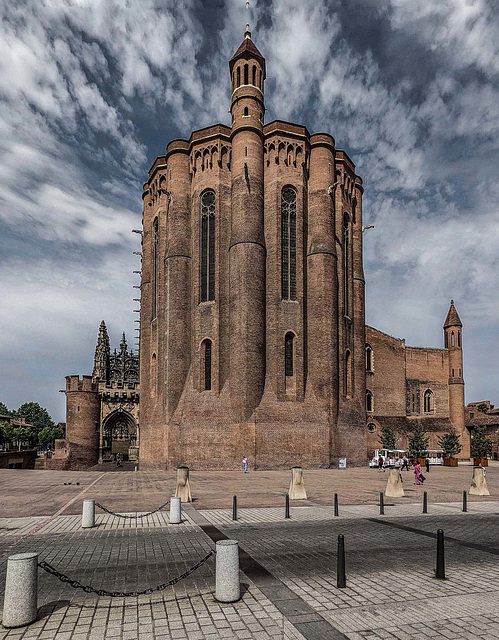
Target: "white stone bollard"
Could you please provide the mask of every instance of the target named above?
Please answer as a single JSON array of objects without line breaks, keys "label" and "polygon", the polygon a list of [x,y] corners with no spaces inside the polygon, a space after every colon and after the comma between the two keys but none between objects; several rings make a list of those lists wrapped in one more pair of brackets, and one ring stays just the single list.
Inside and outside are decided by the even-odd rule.
[{"label": "white stone bollard", "polygon": [[25,626],[35,621],[37,617],[38,559],[38,553],[23,553],[8,557],[2,624],[5,628],[12,628]]},{"label": "white stone bollard", "polygon": [[95,526],[95,499],[88,499],[83,501],[82,514],[82,528],[91,528]]},{"label": "white stone bollard", "polygon": [[170,500],[170,510],[169,519],[171,524],[177,524],[181,523],[181,498],[172,496]]},{"label": "white stone bollard", "polygon": [[215,597],[217,601],[229,603],[234,602],[240,599],[239,554],[238,542],[234,540],[221,540],[216,543],[216,582]]}]

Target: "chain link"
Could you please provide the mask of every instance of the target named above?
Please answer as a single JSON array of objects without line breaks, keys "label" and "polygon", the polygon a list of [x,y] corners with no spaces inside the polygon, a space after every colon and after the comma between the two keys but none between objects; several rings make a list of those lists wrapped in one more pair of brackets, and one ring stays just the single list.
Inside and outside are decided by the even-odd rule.
[{"label": "chain link", "polygon": [[114,516],[125,519],[141,519],[149,516],[160,511],[169,504],[170,500],[168,501],[156,509],[150,512],[145,514],[135,515],[126,515],[120,514],[113,512],[97,502],[95,502],[95,506],[107,513]]},{"label": "chain link", "polygon": [[139,591],[123,592],[113,591],[109,591],[102,589],[97,589],[89,585],[83,585],[78,581],[70,578],[45,561],[38,562],[39,567],[62,582],[67,584],[76,589],[81,589],[86,593],[94,593],[100,596],[107,597],[137,597],[143,595],[148,595],[165,589],[176,584],[183,579],[188,577],[208,561],[209,558],[216,553],[212,549],[208,554],[187,571],[166,583]]}]

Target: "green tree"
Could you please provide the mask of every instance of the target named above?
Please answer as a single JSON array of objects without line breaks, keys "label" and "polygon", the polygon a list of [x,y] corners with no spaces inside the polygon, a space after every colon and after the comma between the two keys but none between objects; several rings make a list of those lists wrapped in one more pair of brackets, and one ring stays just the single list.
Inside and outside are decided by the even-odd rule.
[{"label": "green tree", "polygon": [[53,446],[56,439],[63,439],[63,434],[60,428],[56,427],[52,428],[48,427],[43,428],[38,435],[38,439],[40,443],[46,447]]},{"label": "green tree", "polygon": [[485,435],[485,427],[481,426],[473,427],[471,442],[471,447],[474,457],[480,458],[484,458],[491,455],[492,451],[492,440]]},{"label": "green tree", "polygon": [[462,446],[459,436],[456,432],[454,428],[450,428],[447,432],[442,435],[438,440],[438,444],[443,450],[446,457],[451,457],[461,452]]},{"label": "green tree", "polygon": [[11,424],[6,421],[2,421],[4,422],[0,422],[0,441],[4,448],[6,444],[14,441],[14,430]]},{"label": "green tree", "polygon": [[54,428],[55,424],[48,412],[36,402],[29,402],[21,405],[15,413],[16,416],[25,418],[26,422],[32,425],[37,433],[41,431],[43,428],[47,427]]},{"label": "green tree", "polygon": [[396,447],[396,439],[395,434],[393,430],[390,426],[382,426],[380,434],[379,441],[382,447],[393,451]]},{"label": "green tree", "polygon": [[3,402],[0,402],[0,415],[4,415],[8,416],[12,415],[12,413]]},{"label": "green tree", "polygon": [[36,435],[32,429],[24,426],[20,426],[13,429],[13,438],[18,444],[19,451],[22,447],[22,444],[26,442],[30,445],[36,441]]},{"label": "green tree", "polygon": [[487,405],[484,403],[482,403],[477,406],[477,410],[483,413],[487,413]]},{"label": "green tree", "polygon": [[420,424],[415,424],[415,425],[409,438],[409,451],[410,455],[416,458],[426,457],[429,441],[429,436],[426,436],[426,433],[423,428]]}]

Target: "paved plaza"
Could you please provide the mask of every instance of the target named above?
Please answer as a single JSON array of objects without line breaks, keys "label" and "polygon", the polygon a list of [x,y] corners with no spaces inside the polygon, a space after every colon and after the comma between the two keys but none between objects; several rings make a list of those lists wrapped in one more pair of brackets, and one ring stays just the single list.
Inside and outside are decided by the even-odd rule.
[{"label": "paved plaza", "polygon": [[[370,469],[303,471],[309,500],[291,502],[291,519],[284,519],[284,493],[289,486],[290,472],[191,472],[191,487],[195,502],[184,506],[182,525],[169,524],[168,509],[138,520],[126,520],[97,510],[96,528],[81,530],[81,505],[84,498],[93,498],[118,513],[146,512],[164,503],[175,487],[174,472],[88,472],[0,471],[0,596],[3,600],[7,556],[32,550],[62,573],[94,588],[116,591],[139,591],[159,585],[183,573],[208,554],[218,540],[227,538],[239,540],[243,597],[235,604],[221,604],[214,599],[215,557],[173,587],[147,595],[113,598],[83,592],[39,570],[39,619],[28,627],[8,630],[0,627],[0,640],[89,640],[263,638],[327,639],[398,638],[497,639],[499,635],[499,467],[488,468],[489,498],[469,497],[469,513],[461,513],[461,490],[469,488],[472,468],[464,466],[457,469],[431,469],[426,487],[415,487],[411,474],[403,473],[407,498],[386,499],[385,515],[379,515],[377,491],[384,490],[387,474]],[[336,545],[338,533],[345,535],[347,588],[336,588]],[[435,580],[436,531],[442,528],[446,537],[446,581]],[[237,494],[240,507],[237,522],[232,521],[232,494]],[[340,495],[340,517],[334,517],[332,505],[334,491]],[[422,490],[428,490],[429,514],[421,514]]]}]

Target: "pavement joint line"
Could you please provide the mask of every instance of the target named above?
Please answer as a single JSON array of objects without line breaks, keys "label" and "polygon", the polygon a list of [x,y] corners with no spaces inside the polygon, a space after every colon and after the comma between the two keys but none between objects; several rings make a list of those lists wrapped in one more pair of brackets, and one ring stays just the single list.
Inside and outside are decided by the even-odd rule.
[{"label": "pavement joint line", "polygon": [[29,531],[25,535],[18,539],[13,541],[13,543],[3,550],[3,551],[0,555],[0,564],[4,562],[15,547],[24,541],[29,537],[35,534],[64,512],[72,504],[84,494],[103,477],[107,473],[102,473],[99,477],[70,500],[55,513],[39,522]]},{"label": "pavement joint line", "polygon": [[[284,616],[303,636],[307,640],[348,640],[348,636],[344,635],[310,605],[262,565],[246,551],[239,547],[240,569]],[[214,542],[229,539],[219,528],[211,523],[191,505],[185,505],[183,508],[194,522]],[[300,621],[300,616],[307,615],[307,621]]]},{"label": "pavement joint line", "polygon": [[[383,520],[378,518],[367,518],[367,520],[402,530],[437,539],[437,534],[432,532],[427,531],[406,525],[387,520]],[[445,540],[452,542],[465,547],[480,551],[494,555],[499,555],[499,548],[479,544],[465,541],[454,537],[445,535]]]}]

